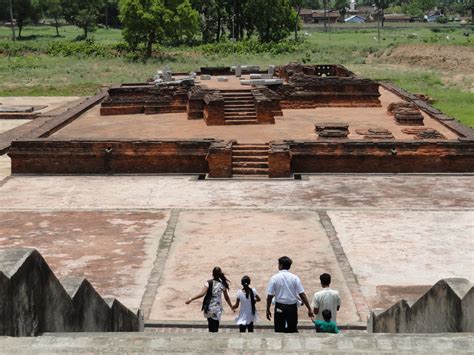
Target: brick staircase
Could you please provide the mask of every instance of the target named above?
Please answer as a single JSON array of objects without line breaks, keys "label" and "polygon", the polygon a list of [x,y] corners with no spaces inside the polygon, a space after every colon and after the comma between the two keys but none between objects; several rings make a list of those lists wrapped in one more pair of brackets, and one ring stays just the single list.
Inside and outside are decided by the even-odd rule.
[{"label": "brick staircase", "polygon": [[231,125],[258,124],[257,115],[255,103],[253,95],[250,90],[225,90],[227,91],[220,91],[224,98],[224,106],[225,120],[226,124]]},{"label": "brick staircase", "polygon": [[269,144],[234,144],[232,148],[232,171],[233,177],[256,178],[254,177],[268,178],[269,174],[268,155],[269,157]]}]

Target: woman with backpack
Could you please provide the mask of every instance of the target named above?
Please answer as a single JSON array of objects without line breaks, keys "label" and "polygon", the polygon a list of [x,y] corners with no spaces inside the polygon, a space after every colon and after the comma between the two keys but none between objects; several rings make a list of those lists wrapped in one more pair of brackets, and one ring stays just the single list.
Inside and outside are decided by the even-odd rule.
[{"label": "woman with backpack", "polygon": [[201,292],[195,296],[188,299],[185,303],[189,304],[194,300],[204,297],[202,308],[204,315],[207,319],[209,332],[218,332],[220,319],[223,312],[222,301],[222,293],[224,293],[225,300],[232,310],[232,304],[228,294],[229,286],[229,281],[222,271],[220,267],[215,267],[212,272],[212,279],[206,282]]},{"label": "woman with backpack", "polygon": [[256,302],[259,302],[261,300],[257,293],[256,289],[250,287],[250,283],[251,281],[249,276],[245,276],[241,278],[241,283],[243,288],[237,292],[236,304],[231,308],[235,311],[239,306],[241,304],[239,315],[236,319],[237,325],[239,325],[240,331],[245,333],[247,329],[249,333],[254,331],[254,324],[257,320],[256,306]]}]

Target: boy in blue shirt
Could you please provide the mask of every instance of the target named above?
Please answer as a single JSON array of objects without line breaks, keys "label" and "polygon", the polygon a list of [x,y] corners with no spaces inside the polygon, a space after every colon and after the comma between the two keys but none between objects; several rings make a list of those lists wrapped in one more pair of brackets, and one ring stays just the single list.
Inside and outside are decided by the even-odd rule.
[{"label": "boy in blue shirt", "polygon": [[331,321],[332,315],[331,311],[329,310],[324,310],[322,313],[324,320],[315,320],[314,323],[316,328],[316,332],[331,333],[335,333],[335,334],[339,333],[339,330],[336,324],[336,323]]}]

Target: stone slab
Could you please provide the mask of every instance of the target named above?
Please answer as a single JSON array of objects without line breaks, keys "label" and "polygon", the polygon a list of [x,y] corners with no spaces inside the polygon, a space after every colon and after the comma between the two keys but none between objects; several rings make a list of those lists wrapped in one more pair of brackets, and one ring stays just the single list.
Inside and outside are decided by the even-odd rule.
[{"label": "stone slab", "polygon": [[374,211],[369,213],[360,211],[332,211],[328,212],[348,259],[361,286],[362,291],[371,308],[385,308],[402,299],[416,300],[432,285],[440,279],[458,277],[474,280],[474,261],[473,257],[474,243],[473,235],[474,227],[474,209],[463,211]]},{"label": "stone slab", "polygon": [[169,212],[161,212],[51,212],[0,212],[1,227],[0,232],[0,248],[20,247],[35,248],[40,252],[58,277],[74,276],[87,278],[103,297],[117,297],[124,305],[134,308],[139,307],[154,261],[160,238],[166,226]]},{"label": "stone slab", "polygon": [[[229,293],[234,303],[236,293],[240,288],[240,278],[248,274],[252,280],[252,285],[263,299],[267,298],[265,292],[268,280],[277,270],[277,258],[284,255],[290,256],[294,262],[292,269],[301,279],[309,298],[320,289],[319,275],[325,271],[333,275],[333,287],[340,291],[343,305],[338,315],[338,322],[345,324],[358,322],[359,318],[349,290],[317,213],[308,211],[260,211],[251,209],[246,211],[197,211],[181,212],[174,239],[150,316],[151,320],[203,320],[203,315],[200,311],[202,300],[196,301],[189,306],[184,304],[185,299],[198,293],[210,277],[214,266],[220,266],[231,280],[231,289]],[[260,320],[259,324],[269,323],[265,318],[265,301],[257,305]],[[232,320],[236,317],[226,305],[223,320]],[[301,322],[307,321],[306,308],[302,307],[299,312]]]}]

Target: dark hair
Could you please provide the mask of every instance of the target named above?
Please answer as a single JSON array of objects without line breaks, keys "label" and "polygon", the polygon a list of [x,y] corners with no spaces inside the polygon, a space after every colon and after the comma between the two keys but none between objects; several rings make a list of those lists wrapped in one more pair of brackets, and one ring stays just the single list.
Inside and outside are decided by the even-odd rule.
[{"label": "dark hair", "polygon": [[325,321],[328,322],[330,321],[332,317],[332,313],[331,311],[326,309],[322,311],[322,315]]},{"label": "dark hair", "polygon": [[292,260],[288,257],[286,256],[282,256],[284,257],[280,257],[278,260],[279,265],[281,265],[282,269],[289,270],[292,264]]},{"label": "dark hair", "polygon": [[331,281],[331,275],[327,273],[324,273],[320,275],[320,281],[322,285],[330,285]]},{"label": "dark hair", "polygon": [[227,279],[225,275],[222,271],[220,267],[214,267],[213,271],[212,272],[213,280],[218,281],[219,281],[223,284],[226,289],[229,289],[229,284],[231,282]]},{"label": "dark hair", "polygon": [[247,300],[250,297],[252,309],[252,315],[255,315],[256,311],[255,303],[255,296],[252,289],[249,286],[251,281],[249,276],[245,275],[247,276],[243,276],[241,280],[241,283],[245,292]]}]

